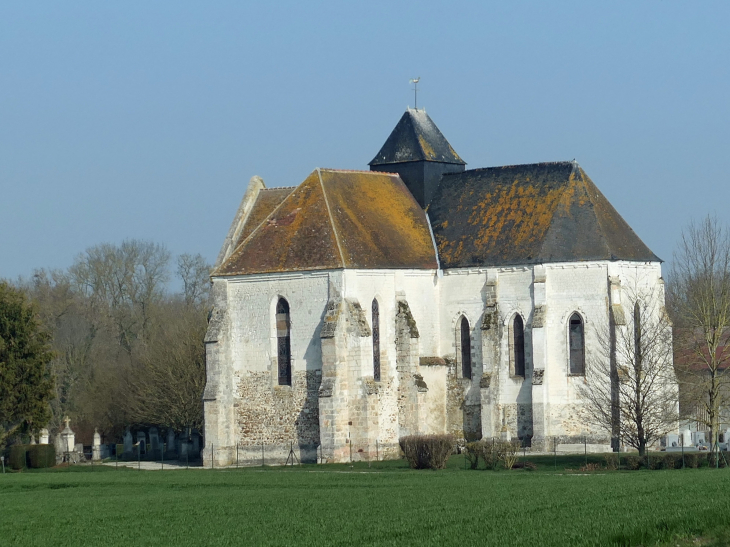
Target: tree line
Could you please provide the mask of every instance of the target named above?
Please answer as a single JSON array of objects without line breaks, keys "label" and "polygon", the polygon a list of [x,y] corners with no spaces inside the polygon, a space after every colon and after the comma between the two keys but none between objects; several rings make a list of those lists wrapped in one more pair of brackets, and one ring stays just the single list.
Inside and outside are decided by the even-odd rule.
[{"label": "tree line", "polygon": [[[61,430],[64,416],[70,416],[77,436],[90,439],[95,427],[108,440],[120,439],[125,427],[155,425],[181,431],[188,427],[202,429],[202,394],[205,383],[205,359],[204,340],[209,311],[210,267],[200,255],[183,254],[174,259],[163,245],[131,239],[118,245],[104,244],[91,247],[77,257],[67,270],[37,270],[30,278],[0,284],[0,445],[20,436],[36,435],[43,426],[54,432]],[[9,347],[22,331],[28,339],[27,349]],[[28,397],[22,398],[16,391],[25,386],[34,392]],[[37,375],[36,379],[24,378],[22,370]],[[170,291],[171,281],[177,281],[180,290]]]},{"label": "tree line", "polygon": [[[38,270],[29,278],[14,283],[0,282],[0,447],[20,436],[36,434],[43,426],[58,432],[66,415],[72,419],[78,434],[87,439],[96,427],[108,439],[118,439],[127,426],[157,425],[180,431],[188,427],[203,429],[202,394],[205,383],[205,357],[204,340],[209,311],[210,267],[200,255],[183,254],[174,261],[165,246],[133,239],[119,245],[103,244],[89,248],[66,270]],[[710,432],[711,442],[719,440],[720,426],[729,422],[730,386],[730,229],[717,218],[710,216],[684,229],[662,290],[627,279],[620,313],[610,305],[606,325],[596,330],[596,343],[586,348],[586,382],[580,389],[585,402],[585,421],[609,433],[615,446],[626,444],[643,452],[668,432],[676,431],[679,420],[693,421]],[[173,274],[181,287],[177,292],[168,290]]]}]

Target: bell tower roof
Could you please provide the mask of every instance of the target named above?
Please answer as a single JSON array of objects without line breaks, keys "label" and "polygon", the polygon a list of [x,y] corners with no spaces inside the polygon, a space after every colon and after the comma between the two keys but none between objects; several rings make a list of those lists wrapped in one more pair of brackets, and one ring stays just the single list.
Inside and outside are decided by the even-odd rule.
[{"label": "bell tower roof", "polygon": [[424,109],[413,109],[409,108],[403,115],[379,152],[369,164],[371,167],[398,163],[423,161],[465,165],[465,163],[454,150]]}]

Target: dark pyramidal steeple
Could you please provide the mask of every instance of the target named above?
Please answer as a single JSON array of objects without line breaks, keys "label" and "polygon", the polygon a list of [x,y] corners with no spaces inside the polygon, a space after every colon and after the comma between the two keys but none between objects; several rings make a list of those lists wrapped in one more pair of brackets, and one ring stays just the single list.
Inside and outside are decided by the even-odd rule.
[{"label": "dark pyramidal steeple", "polygon": [[453,149],[446,139],[424,110],[409,108],[403,115],[379,152],[369,164],[371,171],[390,172],[398,173],[418,203],[424,208],[430,203],[443,174],[447,173],[464,172],[466,164]]}]

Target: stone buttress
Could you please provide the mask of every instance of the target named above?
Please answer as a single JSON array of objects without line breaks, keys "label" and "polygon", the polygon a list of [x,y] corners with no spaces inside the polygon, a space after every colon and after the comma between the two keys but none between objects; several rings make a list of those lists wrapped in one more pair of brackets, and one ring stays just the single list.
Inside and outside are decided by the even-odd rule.
[{"label": "stone buttress", "polygon": [[482,357],[482,376],[479,383],[481,394],[481,422],[483,438],[491,438],[499,435],[500,425],[500,416],[497,408],[499,397],[500,329],[501,325],[497,303],[498,291],[497,278],[495,274],[488,276],[485,286],[485,309],[481,323]]},{"label": "stone buttress", "polygon": [[320,451],[320,462],[341,462],[376,459],[376,442],[379,422],[377,392],[371,377],[364,374],[371,362],[371,330],[364,312],[357,300],[342,298],[338,296],[329,301],[320,336],[322,356],[322,381],[319,389]]},{"label": "stone buttress", "polygon": [[206,384],[203,396],[206,438],[202,453],[204,465],[211,465],[211,443],[214,443],[215,461],[216,465],[228,465],[235,459],[234,418],[233,383],[230,350],[231,346],[229,321],[227,309],[227,281],[213,282],[212,292],[213,308],[204,342],[206,351]]}]

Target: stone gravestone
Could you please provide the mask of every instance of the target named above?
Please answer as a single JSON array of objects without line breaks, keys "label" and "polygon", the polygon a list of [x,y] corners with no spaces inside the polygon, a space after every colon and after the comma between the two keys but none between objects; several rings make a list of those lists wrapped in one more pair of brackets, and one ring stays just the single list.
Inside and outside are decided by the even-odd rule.
[{"label": "stone gravestone", "polygon": [[176,448],[175,441],[175,434],[173,430],[172,429],[168,429],[167,438],[167,452],[170,453],[174,453]]},{"label": "stone gravestone", "polygon": [[146,453],[146,436],[144,432],[142,431],[138,431],[137,436],[137,441],[139,453],[141,455],[145,455]]},{"label": "stone gravestone", "polygon": [[193,430],[192,434],[192,438],[191,457],[195,459],[199,458],[200,454],[200,436],[197,430]]},{"label": "stone gravestone", "polygon": [[54,444],[56,455],[56,464],[63,462],[64,458],[64,450],[60,433],[57,433],[54,439]]},{"label": "stone gravestone", "polygon": [[666,437],[666,448],[672,448],[680,446],[679,436],[675,434],[667,434]]},{"label": "stone gravestone", "polygon": [[44,428],[40,430],[40,444],[49,444],[49,433],[48,429]]},{"label": "stone gravestone", "polygon": [[93,438],[92,455],[92,461],[99,461],[101,458],[101,438],[96,427]]},{"label": "stone gravestone", "polygon": [[60,434],[62,451],[70,453],[75,450],[75,436],[74,432],[70,428],[70,420],[67,416],[64,421],[65,421],[65,427]]},{"label": "stone gravestone", "polygon": [[681,446],[688,447],[693,446],[692,437],[691,431],[688,429],[684,429],[680,431],[680,438]]},{"label": "stone gravestone", "polygon": [[126,457],[131,457],[134,451],[133,446],[133,436],[128,428],[125,433],[123,438],[124,448],[124,452],[123,452]]},{"label": "stone gravestone", "polygon": [[158,452],[160,449],[160,442],[157,427],[152,427],[149,431],[149,441],[150,445],[149,447],[155,458],[159,458]]}]

